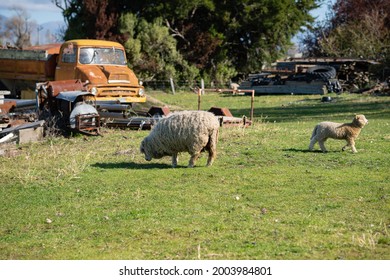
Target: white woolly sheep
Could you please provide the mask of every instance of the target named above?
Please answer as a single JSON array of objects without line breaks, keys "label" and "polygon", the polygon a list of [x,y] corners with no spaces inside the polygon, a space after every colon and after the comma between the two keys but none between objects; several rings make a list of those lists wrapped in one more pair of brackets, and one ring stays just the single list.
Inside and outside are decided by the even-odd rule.
[{"label": "white woolly sheep", "polygon": [[209,155],[208,157],[207,166],[211,166],[216,156],[217,149],[216,149],[218,138],[219,122],[216,116],[210,112],[200,111],[184,111],[171,114],[166,118],[161,119],[155,126],[147,137],[144,138],[140,146],[140,150],[145,156],[145,160],[149,161],[153,158],[158,159],[164,156],[172,156],[172,166],[176,168],[178,161],[178,154],[181,152],[188,152],[191,156],[188,167],[193,167],[203,150],[208,151]]},{"label": "white woolly sheep", "polygon": [[355,147],[355,140],[359,135],[361,130],[368,122],[364,115],[356,115],[351,123],[343,123],[345,124],[330,122],[322,122],[316,125],[313,131],[309,147],[309,150],[313,150],[314,144],[318,141],[320,147],[323,152],[327,152],[326,148],[324,144],[328,138],[339,139],[343,139],[347,141],[347,145],[342,148],[343,152],[349,145],[352,149],[352,153],[356,153],[357,151]]}]

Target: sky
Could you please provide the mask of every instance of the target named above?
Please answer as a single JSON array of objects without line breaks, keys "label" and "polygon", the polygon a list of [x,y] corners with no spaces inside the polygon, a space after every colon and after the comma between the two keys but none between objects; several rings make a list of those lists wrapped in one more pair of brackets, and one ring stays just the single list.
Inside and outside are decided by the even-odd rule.
[{"label": "sky", "polygon": [[56,21],[63,21],[62,11],[57,7],[53,4],[51,0],[0,0],[0,14],[4,16],[10,17],[16,14],[12,11],[12,7],[17,6],[24,8],[28,13],[30,17],[30,20],[35,20],[38,24],[42,24],[47,22]]}]

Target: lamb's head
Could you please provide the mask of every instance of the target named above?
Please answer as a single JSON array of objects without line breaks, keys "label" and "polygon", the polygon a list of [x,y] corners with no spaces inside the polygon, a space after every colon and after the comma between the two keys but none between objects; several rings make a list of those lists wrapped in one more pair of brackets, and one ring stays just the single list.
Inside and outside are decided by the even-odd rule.
[{"label": "lamb's head", "polygon": [[356,115],[353,121],[354,124],[359,127],[362,128],[367,124],[368,124],[368,121],[364,115]]},{"label": "lamb's head", "polygon": [[145,137],[141,143],[140,148],[140,152],[144,154],[146,162],[147,161],[151,161],[152,159],[153,158],[158,159],[163,157],[165,155],[160,153],[159,153],[153,149],[153,146],[150,139],[147,137]]}]

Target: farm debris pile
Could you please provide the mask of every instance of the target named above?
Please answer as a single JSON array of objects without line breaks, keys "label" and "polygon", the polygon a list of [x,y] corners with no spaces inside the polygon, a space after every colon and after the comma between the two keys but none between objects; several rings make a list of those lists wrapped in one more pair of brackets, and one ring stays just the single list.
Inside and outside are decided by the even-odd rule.
[{"label": "farm debris pile", "polygon": [[24,143],[39,140],[43,138],[43,127],[44,121],[39,121],[38,118],[35,107],[35,102],[30,100],[7,100],[3,98],[10,93],[6,91],[0,91],[0,144],[14,141],[18,143]]},{"label": "farm debris pile", "polygon": [[[78,91],[57,92],[48,82],[44,84],[37,84],[38,91],[37,99],[30,99],[26,100],[18,99],[5,99],[4,96],[10,93],[6,91],[0,91],[0,145],[8,143],[15,143],[20,144],[42,140],[46,135],[69,135],[69,132],[73,132],[88,135],[100,135],[100,127],[140,130],[149,130],[162,118],[169,116],[171,113],[168,107],[151,106],[148,110],[139,108],[135,109],[130,104],[92,102],[87,91],[78,90]],[[228,108],[211,107],[208,111],[214,113],[221,126],[240,126],[247,127],[253,122],[245,117],[239,118],[234,117]],[[45,98],[41,97],[45,94]]]},{"label": "farm debris pile", "polygon": [[318,67],[332,67],[336,70],[335,77],[340,84],[342,91],[353,93],[376,94],[389,94],[389,87],[390,79],[388,67],[384,67],[383,70],[377,70],[382,67],[382,63],[377,61],[358,58],[323,57],[309,57],[307,58],[291,58],[277,62],[273,74],[286,72],[295,74],[300,73],[306,73],[308,69]]}]

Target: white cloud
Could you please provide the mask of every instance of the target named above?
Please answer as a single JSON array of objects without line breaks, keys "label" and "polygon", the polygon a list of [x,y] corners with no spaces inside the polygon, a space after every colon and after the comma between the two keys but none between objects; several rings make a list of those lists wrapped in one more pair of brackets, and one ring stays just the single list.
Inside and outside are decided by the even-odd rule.
[{"label": "white cloud", "polygon": [[20,0],[18,1],[1,1],[0,4],[0,9],[7,10],[12,10],[13,7],[20,7],[24,9],[28,12],[57,12],[61,10],[50,0]]}]

